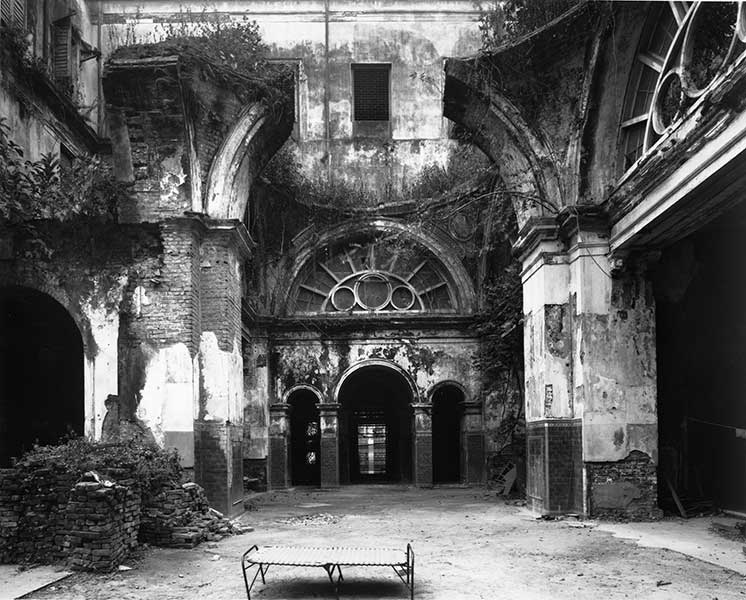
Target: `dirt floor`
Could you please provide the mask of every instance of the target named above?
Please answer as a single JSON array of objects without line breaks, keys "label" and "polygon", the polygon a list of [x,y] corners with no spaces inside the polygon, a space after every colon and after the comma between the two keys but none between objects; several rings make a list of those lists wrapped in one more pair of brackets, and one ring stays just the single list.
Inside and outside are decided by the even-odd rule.
[{"label": "dirt floor", "polygon": [[[417,552],[415,598],[447,600],[470,599],[643,599],[746,599],[746,561],[740,541],[725,540],[725,546],[716,544],[717,533],[704,528],[695,546],[706,551],[712,542],[713,553],[745,567],[732,570],[667,549],[643,547],[632,541],[621,539],[593,524],[572,519],[550,521],[536,519],[520,506],[505,502],[484,489],[445,488],[429,490],[392,486],[348,486],[332,492],[297,490],[293,492],[260,494],[255,500],[256,508],[240,518],[256,531],[202,546],[192,550],[146,549],[125,564],[133,569],[104,575],[77,574],[25,597],[29,598],[153,600],[178,599],[245,599],[239,557],[251,545],[374,545],[404,548],[409,541]],[[273,567],[268,574],[266,586],[257,581],[251,598],[262,599],[335,598],[324,570],[317,568]],[[346,568],[339,598],[365,599],[408,598],[408,593],[391,569]],[[675,538],[677,529],[688,525],[671,520]],[[645,524],[636,525],[644,533]]]}]

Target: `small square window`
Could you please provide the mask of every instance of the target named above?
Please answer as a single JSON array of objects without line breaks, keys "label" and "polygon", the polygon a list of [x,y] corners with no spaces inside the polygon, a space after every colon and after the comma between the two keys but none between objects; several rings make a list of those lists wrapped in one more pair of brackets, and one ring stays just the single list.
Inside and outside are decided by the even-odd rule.
[{"label": "small square window", "polygon": [[390,65],[384,64],[352,64],[354,121],[390,121],[389,97]]}]

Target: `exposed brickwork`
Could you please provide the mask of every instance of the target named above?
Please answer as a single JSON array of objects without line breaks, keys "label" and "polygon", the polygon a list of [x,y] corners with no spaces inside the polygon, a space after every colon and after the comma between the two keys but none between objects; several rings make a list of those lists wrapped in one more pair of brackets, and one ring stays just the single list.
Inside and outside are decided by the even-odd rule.
[{"label": "exposed brickwork", "polygon": [[203,331],[209,331],[215,334],[221,350],[232,351],[235,344],[240,344],[241,334],[241,260],[230,232],[214,231],[209,233],[202,245],[201,252],[202,327]]},{"label": "exposed brickwork", "polygon": [[320,467],[321,487],[335,487],[339,485],[339,442],[336,435],[322,435],[320,443]]},{"label": "exposed brickwork", "polygon": [[137,543],[137,535],[140,522],[141,497],[138,491],[121,485],[105,485],[99,482],[79,482],[70,491],[68,503],[65,508],[65,530],[56,534],[55,539],[62,547],[70,567],[82,570],[108,571],[117,567]]},{"label": "exposed brickwork", "polygon": [[47,563],[59,560],[63,557],[63,550],[58,535],[66,528],[65,513],[70,491],[76,480],[77,476],[67,473],[58,473],[49,468],[40,468],[28,473],[13,469],[0,469],[0,558],[0,562],[15,562],[22,561]]},{"label": "exposed brickwork", "polygon": [[432,462],[432,435],[428,432],[417,432],[415,436],[415,462],[414,469],[416,485],[425,486],[432,485],[433,481]]},{"label": "exposed brickwork", "polygon": [[287,471],[288,465],[288,443],[286,438],[282,437],[270,436],[269,441],[268,472],[269,479],[268,484],[269,489],[285,489],[288,485],[288,475]]},{"label": "exposed brickwork", "polygon": [[648,455],[634,451],[623,462],[585,463],[588,485],[588,501],[590,516],[596,518],[620,520],[651,520],[661,518],[662,512],[657,505],[657,468]]},{"label": "exposed brickwork", "polygon": [[243,460],[244,486],[246,490],[261,492],[267,490],[267,459],[253,459],[249,458]]},{"label": "exposed brickwork", "polygon": [[[116,71],[104,80],[106,98],[111,111],[119,111],[126,125],[129,141],[135,185],[135,193],[131,204],[120,209],[120,218],[126,222],[157,222],[170,217],[178,217],[191,208],[191,195],[186,175],[181,166],[188,164],[188,145],[185,135],[183,107],[181,100],[181,89],[174,64],[157,69],[139,70],[136,83],[121,72]],[[168,70],[172,70],[172,77],[163,76]]]},{"label": "exposed brickwork", "polygon": [[141,516],[142,522],[139,532],[139,541],[163,547],[191,548],[204,541],[217,540],[221,537],[238,531],[232,523],[211,509],[203,489],[195,483],[188,483],[163,490],[163,491],[148,501],[147,505],[143,506]]},{"label": "exposed brickwork", "polygon": [[545,514],[583,513],[582,446],[582,428],[580,420],[551,420],[527,423],[527,469],[529,470],[527,494],[528,502],[532,510]]},{"label": "exposed brickwork", "polygon": [[229,450],[227,429],[223,423],[195,421],[194,425],[195,445],[195,480],[204,488],[212,506],[223,512],[229,506],[228,489],[228,456]]},{"label": "exposed brickwork", "polygon": [[481,432],[470,432],[465,435],[466,457],[466,471],[465,476],[467,483],[482,483],[484,476],[485,454],[484,434]]},{"label": "exposed brickwork", "polygon": [[242,426],[216,422],[194,421],[195,443],[195,479],[205,490],[210,505],[227,514],[241,509],[240,502],[243,497],[243,458],[241,452],[243,430]]}]

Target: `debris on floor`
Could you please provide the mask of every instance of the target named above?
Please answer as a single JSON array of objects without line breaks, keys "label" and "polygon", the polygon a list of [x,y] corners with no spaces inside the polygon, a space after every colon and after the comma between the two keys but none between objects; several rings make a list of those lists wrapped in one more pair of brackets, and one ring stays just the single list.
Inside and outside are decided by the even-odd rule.
[{"label": "debris on floor", "polygon": [[326,513],[318,513],[314,514],[310,514],[295,516],[280,520],[279,522],[283,524],[292,525],[308,526],[317,525],[328,525],[337,523],[340,519],[340,517]]}]

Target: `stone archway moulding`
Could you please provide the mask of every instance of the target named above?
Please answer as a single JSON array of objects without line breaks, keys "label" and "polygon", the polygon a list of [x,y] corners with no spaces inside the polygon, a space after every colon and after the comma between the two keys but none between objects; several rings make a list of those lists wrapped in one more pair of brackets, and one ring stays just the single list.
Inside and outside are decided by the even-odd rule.
[{"label": "stone archway moulding", "polygon": [[420,395],[416,385],[407,371],[395,363],[390,361],[378,359],[367,359],[354,364],[344,371],[334,389],[332,398],[335,403],[340,403],[339,395],[342,388],[347,379],[356,372],[367,367],[384,367],[396,372],[402,377],[409,387],[412,397],[411,404],[416,404],[420,403]]},{"label": "stone archway moulding", "polygon": [[529,203],[525,210],[520,200],[514,200],[514,207],[520,226],[531,217],[541,216],[545,214],[544,206],[554,206],[558,211],[564,204],[564,196],[554,153],[534,130],[527,124],[520,111],[510,100],[491,89],[485,90],[474,63],[476,59],[449,59],[446,64],[446,82],[444,94],[444,116],[473,132],[476,145],[499,167],[500,176],[507,189],[525,196],[534,196],[538,202]]},{"label": "stone archway moulding", "polygon": [[253,177],[268,161],[289,135],[290,130],[284,124],[270,117],[269,109],[262,101],[248,106],[242,110],[237,120],[223,141],[211,164],[206,183],[206,191],[203,209],[208,216],[215,219],[243,219],[248,199],[248,191]]},{"label": "stone archway moulding", "polygon": [[459,390],[463,397],[463,401],[467,402],[471,401],[470,396],[465,387],[460,383],[454,380],[444,380],[432,385],[427,391],[425,395],[427,402],[432,403],[434,394],[440,389],[444,387],[453,387]]},{"label": "stone archway moulding", "polygon": [[320,391],[316,387],[306,384],[297,384],[288,389],[283,395],[281,403],[286,405],[290,403],[291,396],[297,392],[302,391],[307,391],[315,395],[317,399],[317,404],[321,404],[325,403],[324,397]]}]

